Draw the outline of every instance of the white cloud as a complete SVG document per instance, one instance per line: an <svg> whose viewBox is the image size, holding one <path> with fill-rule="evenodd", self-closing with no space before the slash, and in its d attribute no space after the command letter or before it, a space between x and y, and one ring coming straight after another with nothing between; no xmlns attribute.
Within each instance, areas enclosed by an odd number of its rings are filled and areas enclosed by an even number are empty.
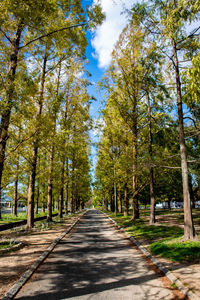
<svg viewBox="0 0 200 300"><path fill-rule="evenodd" d="M133 0L101 0L102 11L106 14L106 18L102 24L102 25L98 27L94 34L92 41L92 45L95 50L94 56L98 59L99 67L104 68L108 67L111 61L111 54L113 50L115 44L121 32L127 23L127 16L124 14L120 14L123 12L124 6L130 9L133 4Z"/></svg>

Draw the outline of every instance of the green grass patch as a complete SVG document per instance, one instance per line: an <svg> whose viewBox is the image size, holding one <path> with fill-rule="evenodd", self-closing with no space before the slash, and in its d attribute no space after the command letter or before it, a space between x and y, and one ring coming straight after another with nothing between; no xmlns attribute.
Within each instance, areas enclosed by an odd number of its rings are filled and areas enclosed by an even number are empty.
<svg viewBox="0 0 200 300"><path fill-rule="evenodd" d="M15 240L4 240L0 242L0 251L2 249L6 249L11 247L17 244Z"/></svg>
<svg viewBox="0 0 200 300"><path fill-rule="evenodd" d="M17 217L12 215L13 214L2 214L2 219L0 219L0 224L4 224L14 222L20 221L26 219L26 214L24 211L23 213L19 213Z"/></svg>
<svg viewBox="0 0 200 300"><path fill-rule="evenodd" d="M197 241L193 242L194 241L181 242L175 241L177 242L169 241L164 241L160 242L155 242L150 245L150 249L153 254L155 255L159 255L163 257L167 258L173 261L184 262L192 262L199 263L200 261L200 242Z"/></svg>
<svg viewBox="0 0 200 300"><path fill-rule="evenodd" d="M165 238L170 238L174 239L175 238L182 237L184 232L181 228L173 226L173 227L162 225L150 225L146 223L144 219L141 218L137 220L133 220L132 221L131 216L124 216L121 214L117 214L115 217L115 214L109 213L110 216L117 222L119 226L121 226L126 229L126 230L129 234L133 236L140 241L145 240L152 240L152 242L159 239L159 240Z"/></svg>
<svg viewBox="0 0 200 300"><path fill-rule="evenodd" d="M10 248L11 245L10 242L0 242L0 250L3 249Z"/></svg>
<svg viewBox="0 0 200 300"><path fill-rule="evenodd" d="M26 212L21 212L20 214L19 212L17 216L13 216L12 214L2 214L2 219L0 219L0 224L5 224L19 221L24 220L28 219L27 218ZM39 217L46 216L47 213L45 212L40 212L34 216L35 218ZM57 211L52 212L55 213L57 213Z"/></svg>
<svg viewBox="0 0 200 300"><path fill-rule="evenodd" d="M149 244L149 248L151 252L155 255L159 255L173 261L181 262L200 263L200 241L188 241L182 242L184 231L183 229L177 226L159 225L149 225L146 219L132 220L131 216L125 217L121 214L117 214L109 213L110 216L131 235L137 240ZM177 223L183 223L183 213L180 209L179 211L173 211L177 216ZM199 211L195 210L194 215L195 225L200 221ZM164 214L162 210L160 210L160 214Z"/></svg>
<svg viewBox="0 0 200 300"><path fill-rule="evenodd" d="M141 241L144 240L151 240L153 241L158 239L167 238L173 238L182 237L183 235L183 229L173 226L175 227L170 227L162 225L156 226L152 225L140 224L136 224L132 226L127 228L127 232L132 235L137 239Z"/></svg>

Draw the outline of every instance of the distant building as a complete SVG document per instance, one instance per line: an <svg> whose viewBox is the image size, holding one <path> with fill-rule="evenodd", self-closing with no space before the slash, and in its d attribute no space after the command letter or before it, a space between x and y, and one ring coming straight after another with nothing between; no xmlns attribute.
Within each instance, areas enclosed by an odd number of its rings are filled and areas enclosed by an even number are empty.
<svg viewBox="0 0 200 300"><path fill-rule="evenodd" d="M12 202L11 198L7 196L4 194L1 200L1 206L7 208L11 208Z"/></svg>
<svg viewBox="0 0 200 300"><path fill-rule="evenodd" d="M183 206L183 202L173 201L170 202L170 207L173 208L183 208L184 204ZM156 203L156 208L161 208L165 209L163 208L168 208L168 202L164 201L166 202Z"/></svg>

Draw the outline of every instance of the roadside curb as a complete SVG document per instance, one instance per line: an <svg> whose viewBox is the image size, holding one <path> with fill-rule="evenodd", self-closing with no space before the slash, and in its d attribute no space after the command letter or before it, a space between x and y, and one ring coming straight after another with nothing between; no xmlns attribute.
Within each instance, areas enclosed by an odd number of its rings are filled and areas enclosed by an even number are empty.
<svg viewBox="0 0 200 300"><path fill-rule="evenodd" d="M9 290L3 297L2 300L11 300L19 291L22 287L30 278L37 269L48 256L59 242L62 240L65 235L69 233L78 222L80 219L86 212L84 212L81 216L79 216L75 222L65 231L59 236L61 237L56 238L51 244L39 257L32 265L20 278Z"/></svg>
<svg viewBox="0 0 200 300"><path fill-rule="evenodd" d="M127 237L128 238L135 244L148 259L150 259L153 264L157 266L162 273L173 283L177 286L180 291L191 300L199 300L199 297L196 295L186 287L184 285L174 274L170 271L157 259L144 247L139 243L136 239L126 232L124 228L118 225L116 221L115 221L105 213L103 212L104 215L117 227L119 231L123 232Z"/></svg>

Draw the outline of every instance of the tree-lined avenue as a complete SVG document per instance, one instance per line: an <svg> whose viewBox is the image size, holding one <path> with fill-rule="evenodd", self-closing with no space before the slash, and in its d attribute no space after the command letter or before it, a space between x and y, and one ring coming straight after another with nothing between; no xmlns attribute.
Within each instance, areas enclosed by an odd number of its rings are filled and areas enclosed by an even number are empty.
<svg viewBox="0 0 200 300"><path fill-rule="evenodd" d="M70 299L169 299L173 298L172 291L164 287L161 280L156 273L148 268L145 261L138 250L120 233L111 225L109 220L100 211L94 210L89 210L80 220L70 235L66 237L61 241L29 282L22 289L16 297L16 299Z"/></svg>

